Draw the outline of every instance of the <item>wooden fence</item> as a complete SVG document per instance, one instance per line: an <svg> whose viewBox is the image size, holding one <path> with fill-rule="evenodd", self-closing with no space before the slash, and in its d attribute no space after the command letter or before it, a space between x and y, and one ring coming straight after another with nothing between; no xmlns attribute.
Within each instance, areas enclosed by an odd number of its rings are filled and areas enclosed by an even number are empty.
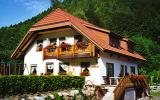
<svg viewBox="0 0 160 100"><path fill-rule="evenodd" d="M24 64L22 63L6 63L0 62L0 75L22 75L24 70Z"/></svg>

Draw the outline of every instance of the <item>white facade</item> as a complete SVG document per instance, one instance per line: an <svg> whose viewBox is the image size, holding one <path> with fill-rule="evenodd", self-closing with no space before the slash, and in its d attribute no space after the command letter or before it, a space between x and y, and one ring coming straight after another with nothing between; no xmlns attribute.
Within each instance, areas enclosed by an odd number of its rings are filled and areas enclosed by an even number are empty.
<svg viewBox="0 0 160 100"><path fill-rule="evenodd" d="M127 59L129 58L120 57L116 55L114 55L110 56L109 53L101 54L100 53L100 57L94 58L84 58L66 59L61 60L53 59L43 60L43 52L41 51L37 51L36 48L37 48L36 39L28 49L25 55L24 60L25 67L24 72L25 75L27 75L31 73L31 67L32 65L36 65L37 67L37 75L44 74L46 71L46 63L53 63L54 70L53 71L53 75L58 75L59 71L59 63L64 62L69 62L69 65L67 69L67 72L71 72L74 75L79 76L82 70L81 65L80 67L80 62L90 62L90 65L89 70L90 76L88 76L86 77L86 81L89 80L93 82L94 84L99 85L104 84L103 76L107 76L107 72L106 63L113 63L114 65L114 77L118 77L120 73L120 66L122 65L126 65L128 73L130 73L130 67L133 66L134 66L136 70L135 71L137 75L138 71L137 73L137 68L138 64L136 62L129 60ZM43 39L43 47L47 46L50 42L49 43L49 39L53 37L57 37L57 45L59 45L59 37L61 36L65 36L66 42L67 43L74 44L74 37L73 35L78 33L72 31L68 31L69 35L63 32L59 33L60 32L54 33L50 33L43 35L45 34L40 35L37 40L39 39Z"/></svg>

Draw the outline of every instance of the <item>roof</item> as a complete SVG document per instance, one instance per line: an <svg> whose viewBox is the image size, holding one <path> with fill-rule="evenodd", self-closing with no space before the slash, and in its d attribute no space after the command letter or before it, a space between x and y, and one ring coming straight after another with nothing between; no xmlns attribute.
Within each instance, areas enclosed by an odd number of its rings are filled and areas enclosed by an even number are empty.
<svg viewBox="0 0 160 100"><path fill-rule="evenodd" d="M70 26L76 30L92 42L101 50L103 51L107 50L110 51L124 55L138 59L145 60L144 57L139 54L135 52L134 53L130 53L129 51L122 49L120 49L112 47L108 44L106 43L108 42L107 37L109 35L106 35L111 33L111 31L109 30L100 28L92 24L77 17L70 14L59 8L49 14L34 25L32 27L28 32L24 38L21 42L17 47L16 49L11 56L13 58L17 58L15 57L18 53L20 56L19 52L21 52L23 48L23 45L26 45L27 42L24 41L30 40L30 39L34 33L35 32L41 30L49 29L59 27L66 26Z"/></svg>

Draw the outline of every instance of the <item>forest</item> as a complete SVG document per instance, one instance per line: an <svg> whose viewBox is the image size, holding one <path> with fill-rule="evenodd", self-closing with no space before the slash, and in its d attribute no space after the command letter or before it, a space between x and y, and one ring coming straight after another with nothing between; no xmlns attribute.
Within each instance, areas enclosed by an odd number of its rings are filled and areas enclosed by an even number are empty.
<svg viewBox="0 0 160 100"><path fill-rule="evenodd" d="M74 15L75 15L92 23L100 27L111 30L116 33L128 38L135 42L137 44L134 48L137 52L141 53L146 59L147 61L140 63L139 70L140 73L155 74L159 69L160 71L160 5L160 0L50 0L51 2L51 7L47 10L43 12L32 18L14 25L12 25L5 27L1 27L0 30L0 59L6 61L11 61L10 56L13 51L26 33L33 24L34 24L49 13L58 7L63 9L69 12Z"/></svg>

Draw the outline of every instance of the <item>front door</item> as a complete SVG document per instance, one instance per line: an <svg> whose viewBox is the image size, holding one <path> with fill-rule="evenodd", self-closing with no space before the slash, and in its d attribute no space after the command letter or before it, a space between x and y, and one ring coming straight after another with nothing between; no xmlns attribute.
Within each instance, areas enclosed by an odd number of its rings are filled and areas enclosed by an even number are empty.
<svg viewBox="0 0 160 100"><path fill-rule="evenodd" d="M110 77L114 77L114 64L112 63L106 63L107 76L107 83L110 84Z"/></svg>

